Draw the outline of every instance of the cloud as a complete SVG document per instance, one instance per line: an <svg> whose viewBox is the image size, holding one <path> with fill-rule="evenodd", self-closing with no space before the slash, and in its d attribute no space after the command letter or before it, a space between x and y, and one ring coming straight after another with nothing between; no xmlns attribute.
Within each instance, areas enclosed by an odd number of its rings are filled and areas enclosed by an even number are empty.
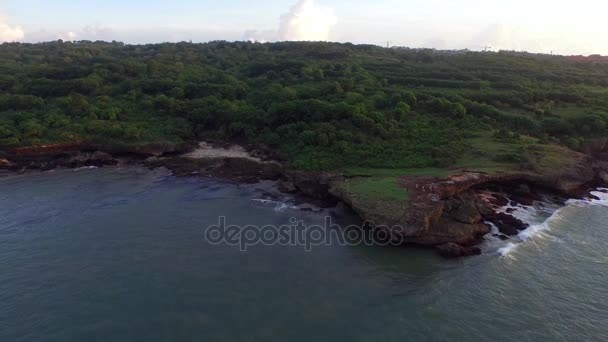
<svg viewBox="0 0 608 342"><path fill-rule="evenodd" d="M88 40L93 41L101 40L110 41L116 38L116 33L112 28L98 24L93 25L88 25L77 30L61 32L46 30L48 29L37 30L39 31L28 32L27 42L39 42L52 41L60 39L66 41Z"/></svg>
<svg viewBox="0 0 608 342"><path fill-rule="evenodd" d="M95 24L97 25L83 27L80 33L83 39L92 40L110 40L114 34L113 28L107 27L99 24Z"/></svg>
<svg viewBox="0 0 608 342"><path fill-rule="evenodd" d="M535 27L530 25L524 26L500 23L496 23L489 26L474 35L472 39L468 42L464 42L464 45L474 50L479 50L487 46L493 51L506 50L525 51L543 53L549 53L553 52L563 54L583 54L606 53L606 48L602 44L604 40L597 37L606 35L599 30L593 30L585 28L575 27L564 25L558 28L552 26L548 27L541 26ZM576 30L580 28L580 32Z"/></svg>
<svg viewBox="0 0 608 342"><path fill-rule="evenodd" d="M76 33L72 31L64 33L60 33L58 36L59 39L66 41L74 41L78 39L79 35Z"/></svg>
<svg viewBox="0 0 608 342"><path fill-rule="evenodd" d="M244 37L246 40L266 42L267 41L325 41L329 40L332 28L337 24L337 18L332 9L316 5L314 0L299 0L296 4L292 6L288 13L283 14L280 18L278 30L266 30L262 31L252 30L246 31Z"/></svg>
<svg viewBox="0 0 608 342"><path fill-rule="evenodd" d="M20 26L16 26L12 27L5 23L5 17L0 14L0 42L10 42L22 40L25 36L25 32L23 30Z"/></svg>

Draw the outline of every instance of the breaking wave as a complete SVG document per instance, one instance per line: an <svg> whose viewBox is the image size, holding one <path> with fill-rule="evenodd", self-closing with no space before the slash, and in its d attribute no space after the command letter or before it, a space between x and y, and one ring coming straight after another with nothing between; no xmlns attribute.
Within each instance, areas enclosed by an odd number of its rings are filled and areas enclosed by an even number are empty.
<svg viewBox="0 0 608 342"><path fill-rule="evenodd" d="M296 210L299 209L297 206L292 205L287 202L278 201L274 200L266 199L255 199L251 200L253 201L260 204L264 206L268 206L273 207L273 209L277 212L281 212L290 209Z"/></svg>
<svg viewBox="0 0 608 342"><path fill-rule="evenodd" d="M513 252L521 245L537 239L557 239L549 234L550 230L557 222L567 220L563 215L564 210L573 206L584 206L595 205L608 206L608 189L604 188L600 188L590 193L593 197L585 199L576 199L568 200L565 206L560 206L556 204L549 202L536 203L531 206L517 205L512 202L498 210L501 212L509 213L520 220L528 224L528 228L522 231L516 236L510 238L504 241L495 236L501 235L495 225L491 224L491 232L486 238L487 244L487 248L494 250L503 257L509 257L513 258Z"/></svg>

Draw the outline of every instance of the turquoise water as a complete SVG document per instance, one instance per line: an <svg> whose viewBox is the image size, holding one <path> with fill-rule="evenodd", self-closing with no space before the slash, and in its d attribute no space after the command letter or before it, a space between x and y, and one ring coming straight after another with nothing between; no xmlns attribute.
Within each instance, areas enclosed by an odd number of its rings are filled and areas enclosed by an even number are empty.
<svg viewBox="0 0 608 342"><path fill-rule="evenodd" d="M545 341L608 340L608 208L603 203L574 202L561 209L538 231L501 255L491 240L484 249L484 256L460 260L444 260L427 250L380 247L317 246L309 253L300 246L252 246L244 253L234 246L209 244L205 239L204 228L217 222L217 217L224 214L233 224L287 224L292 216L311 224L320 224L329 213L339 222L352 222L356 219L346 210L336 209L320 212L305 212L272 202L254 201L273 189L271 185L239 186L206 179L172 177L164 172L130 168L109 168L0 177L0 341L307 341L314 340L393 341L414 340L503 341Z"/></svg>

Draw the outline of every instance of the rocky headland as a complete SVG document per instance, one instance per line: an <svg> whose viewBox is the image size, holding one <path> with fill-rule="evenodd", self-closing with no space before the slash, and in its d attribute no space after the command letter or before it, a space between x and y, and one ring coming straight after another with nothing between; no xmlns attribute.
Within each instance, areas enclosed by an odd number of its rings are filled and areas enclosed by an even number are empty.
<svg viewBox="0 0 608 342"><path fill-rule="evenodd" d="M608 183L608 141L603 141L589 147L584 153L570 151L569 162L556 167L554 163L544 162L541 158L528 169L492 174L456 169L448 177L401 176L397 184L407 190L410 198L406 201L377 201L352 191L348 184L358 179L339 172L309 172L286 169L277 156L254 147L221 143L153 144L134 147L114 147L84 144L51 145L21 148L0 152L0 169L21 172L34 169L42 170L137 163L153 168L166 167L178 176L197 176L216 177L243 183L254 183L260 180L279 181L279 188L282 192L307 196L321 206L332 206L341 201L350 206L364 221L368 221L377 229L385 230L392 239L404 245L417 245L435 248L442 256L453 257L476 255L482 252L477 246L491 230L491 224L498 228L497 236L505 240L527 228L527 224L499 209L510 203L529 205L540 201L548 194L566 199L584 197L592 187Z"/></svg>

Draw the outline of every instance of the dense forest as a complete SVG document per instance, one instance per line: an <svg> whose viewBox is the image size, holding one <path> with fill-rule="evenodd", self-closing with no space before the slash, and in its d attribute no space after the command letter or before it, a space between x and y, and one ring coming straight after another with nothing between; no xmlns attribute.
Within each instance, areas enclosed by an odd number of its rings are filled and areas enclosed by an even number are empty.
<svg viewBox="0 0 608 342"><path fill-rule="evenodd" d="M132 145L160 142L176 143L199 139L217 139L257 144L282 153L293 167L307 169L331 169L342 167L413 168L454 165L466 154L489 143L504 141L562 145L577 149L594 137L608 136L608 64L577 62L564 57L510 52L443 51L399 48L387 49L369 45L294 42L270 43L227 42L130 45L114 42L57 42L38 44L7 43L0 45L0 149L49 143L90 142L120 145ZM491 157L517 161L516 152Z"/></svg>

